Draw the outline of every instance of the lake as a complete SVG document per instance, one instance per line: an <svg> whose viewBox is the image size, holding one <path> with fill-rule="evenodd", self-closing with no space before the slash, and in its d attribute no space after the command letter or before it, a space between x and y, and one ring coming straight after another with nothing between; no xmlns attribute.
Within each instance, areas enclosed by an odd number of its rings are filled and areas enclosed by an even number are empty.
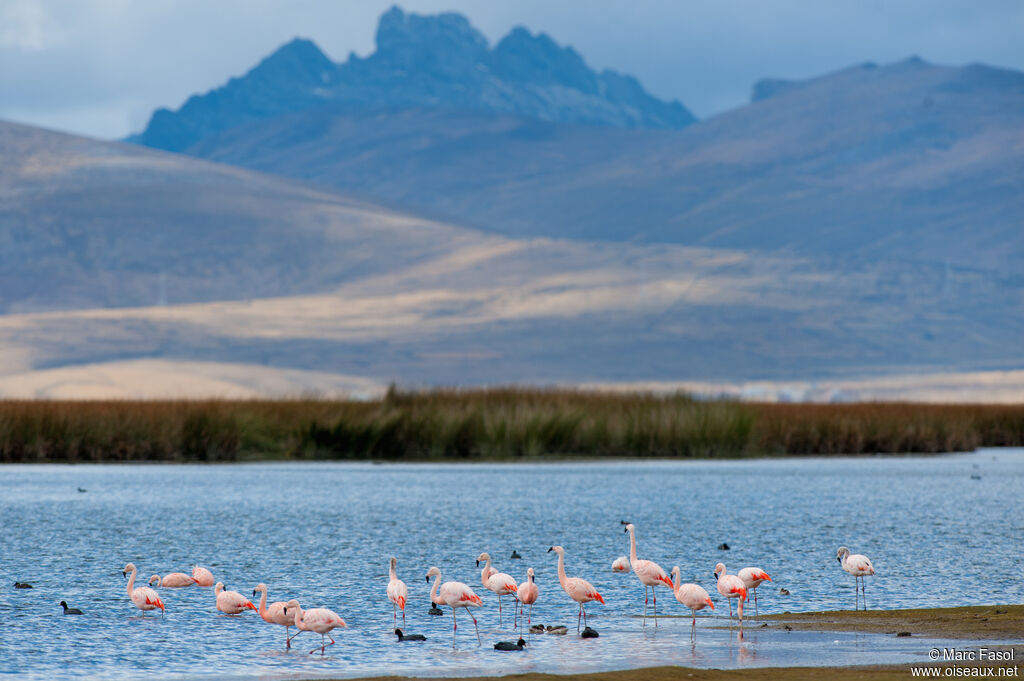
<svg viewBox="0 0 1024 681"><path fill-rule="evenodd" d="M919 660L928 647L919 641L877 635L763 631L749 618L742 641L727 620L728 607L714 590L713 565L722 560L731 573L751 564L765 569L774 579L758 589L761 613L847 608L854 603L854 581L834 559L840 544L871 557L878 572L865 589L870 609L1021 602L1024 534L1024 449L1002 449L936 456L469 465L306 463L215 465L15 465L0 467L0 520L3 524L0 601L0 673L18 672L22 678L294 678L366 676L386 674L451 675L594 671L668 664L715 666L846 664ZM297 597L305 607L331 607L349 623L323 658L307 654L320 636L306 632L285 652L283 628L264 623L255 613L229 618L216 612L212 588L163 589L166 614L141 617L126 595L121 571L128 561L137 564L142 579L203 564L230 588L249 596L257 582L267 583L271 601ZM634 576L611 573L610 563L629 549L620 519L637 525L639 555L706 587L718 609L699 614L696 646L689 645L690 617L667 618L642 630L643 589ZM498 654L491 644L515 639L508 621L498 630L496 597L482 587L474 559L485 550L521 583L532 566L541 592L532 621L570 626L570 636L534 636L526 653ZM476 613L485 645L478 648L471 621L460 613L457 646L452 648L451 616L430 617L425 572L436 564L446 580L466 581L485 600ZM591 580L607 603L587 606L600 638L585 641L574 636L577 607L558 587L553 543L566 547L567 574ZM426 644L396 644L386 590L388 558L394 554L409 591L406 632L427 634ZM688 615L666 587L658 590L659 613ZM61 616L60 600L86 611L82 617ZM15 580L31 582L32 590L13 590ZM514 548L524 559L508 559Z"/></svg>

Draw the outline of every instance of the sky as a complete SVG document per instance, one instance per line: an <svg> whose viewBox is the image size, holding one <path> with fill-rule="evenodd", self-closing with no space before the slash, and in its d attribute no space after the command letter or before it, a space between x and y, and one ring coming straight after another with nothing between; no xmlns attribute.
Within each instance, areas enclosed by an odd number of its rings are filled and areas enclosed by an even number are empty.
<svg viewBox="0 0 1024 681"><path fill-rule="evenodd" d="M868 60L886 64L915 54L938 64L986 63L1024 71L1024 3L1017 0L827 0L718 0L703 2L676 0L525 0L498 3L492 0L407 0L398 4L407 11L425 14L451 10L461 12L494 43L516 25L549 34L556 42L573 46L594 69L610 68L637 76L649 91L660 97L677 99L702 118L746 103L753 83L763 77L807 78ZM395 0L0 0L0 118L109 140L142 130L155 107L178 108L190 94L207 91L246 71L280 45L297 36L313 39L335 62L372 52L377 19Z"/></svg>

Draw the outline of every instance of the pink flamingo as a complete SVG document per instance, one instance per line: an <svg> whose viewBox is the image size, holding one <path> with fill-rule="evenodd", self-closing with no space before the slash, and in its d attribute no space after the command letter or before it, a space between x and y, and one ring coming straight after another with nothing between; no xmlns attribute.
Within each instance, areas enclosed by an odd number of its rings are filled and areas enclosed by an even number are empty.
<svg viewBox="0 0 1024 681"><path fill-rule="evenodd" d="M457 623L455 615L455 609L461 607L472 617L478 638L478 644L481 643L477 621L470 611L469 607L478 607L482 605L482 599L469 587L465 583L451 581L441 584L441 570L433 565L426 574L426 581L430 582L430 577L434 576L435 580L431 590L431 601L439 605L447 605L452 608L453 620L453 648L457 631Z"/></svg>
<svg viewBox="0 0 1024 681"><path fill-rule="evenodd" d="M696 611L703 609L706 605L714 609L714 605L705 589L696 584L690 583L680 584L680 566L673 566L671 573L673 580L673 589L676 600L683 605L691 609L693 618L691 632L691 639L695 639L695 621Z"/></svg>
<svg viewBox="0 0 1024 681"><path fill-rule="evenodd" d="M260 583L253 589L253 598L258 592L262 592L257 612L265 622L278 625L285 626L286 630L286 649L290 647L290 641L289 630L293 622L286 612L286 603L282 601L274 602L267 606L268 594L268 589L265 583Z"/></svg>
<svg viewBox="0 0 1024 681"><path fill-rule="evenodd" d="M672 582L667 573L658 565L652 561L637 559L635 528L633 524L629 523L624 530L630 534L630 553L629 560L633 571L645 587L645 604L643 626L645 626L648 600L647 587L666 586L672 589ZM654 616L655 626L657 626L656 599L656 591L652 587L652 592L654 600Z"/></svg>
<svg viewBox="0 0 1024 681"><path fill-rule="evenodd" d="M197 580L180 572L174 572L163 576L160 580L158 588L174 588L189 587L195 585ZM151 576L150 583L154 580ZM159 577L157 574L153 576Z"/></svg>
<svg viewBox="0 0 1024 681"><path fill-rule="evenodd" d="M198 586L209 587L214 586L214 578L211 572L205 568L197 566L193 566L192 571L192 577L194 581Z"/></svg>
<svg viewBox="0 0 1024 681"><path fill-rule="evenodd" d="M484 587L498 595L499 607L499 627L502 623L502 596L509 594L516 594L518 589L518 585L515 579L508 574L499 572L491 566L491 558L488 553L481 553L476 560L476 567L480 566L481 561L487 561L481 573L481 581Z"/></svg>
<svg viewBox="0 0 1024 681"><path fill-rule="evenodd" d="M631 570L628 556L621 556L613 561L611 568L613 572L623 574L628 574Z"/></svg>
<svg viewBox="0 0 1024 681"><path fill-rule="evenodd" d="M864 597L864 608L866 611L866 590L864 590L864 584L863 577L875 575L875 570L869 558L860 554L851 554L849 549L844 546L838 549L837 554L837 559L844 570L855 577L855 610L857 610L859 605L859 599L858 594L863 591ZM858 583L860 587L858 590Z"/></svg>
<svg viewBox="0 0 1024 681"><path fill-rule="evenodd" d="M127 576L130 571L131 575L127 585L127 593L135 607L143 611L143 613L159 608L162 613L166 611L164 605L155 591L151 588L146 586L134 588L137 571L136 566L132 563L128 563L123 570L123 576Z"/></svg>
<svg viewBox="0 0 1024 681"><path fill-rule="evenodd" d="M742 580L737 575L730 575L726 573L726 568L722 562L715 565L715 575L717 582L717 589L720 594L726 598L730 609L730 618L732 617L731 602L731 598L738 598L738 615L740 623L742 625L743 604L747 597L747 590Z"/></svg>
<svg viewBox="0 0 1024 681"><path fill-rule="evenodd" d="M391 557L389 571L389 582L386 591L388 599L393 603L394 617L394 623L397 628L397 610L401 608L403 615L403 628L406 623L404 609L406 604L408 591L405 583L397 577L396 571L397 561L396 557Z"/></svg>
<svg viewBox="0 0 1024 681"><path fill-rule="evenodd" d="M285 612L287 616L294 617L294 624L300 631L311 631L321 634L322 638L321 654L323 655L326 647L325 639L330 637L331 645L335 644L334 639L329 634L334 628L347 626L344 620L333 611L325 608L315 608L303 611L297 600L293 599L286 603ZM315 653L315 648L308 653Z"/></svg>
<svg viewBox="0 0 1024 681"><path fill-rule="evenodd" d="M559 582L561 586L571 599L579 603L578 626L576 630L580 630L580 617L586 626L586 616L584 608L584 604L595 600L604 605L604 599L589 582L580 578L570 578L566 576L564 565L564 548L560 546L551 546L547 552L556 552L558 556L558 570Z"/></svg>
<svg viewBox="0 0 1024 681"><path fill-rule="evenodd" d="M758 608L758 602L756 589L762 583L766 581L772 581L770 576L763 570L757 567L746 567L738 571L737 575L743 582L748 592L753 592L755 603L755 617L759 617Z"/></svg>
<svg viewBox="0 0 1024 681"><path fill-rule="evenodd" d="M235 615L239 614L247 609L256 610L256 608L251 601L238 592L226 590L222 582L217 582L215 587L216 603L217 610L229 615Z"/></svg>
<svg viewBox="0 0 1024 681"><path fill-rule="evenodd" d="M528 613L528 624L532 623L532 604L535 603L539 595L539 589L535 581L535 575L533 567L527 569L527 581L518 586L517 595L516 597L520 604L520 617L521 615L521 607L523 603L529 606Z"/></svg>

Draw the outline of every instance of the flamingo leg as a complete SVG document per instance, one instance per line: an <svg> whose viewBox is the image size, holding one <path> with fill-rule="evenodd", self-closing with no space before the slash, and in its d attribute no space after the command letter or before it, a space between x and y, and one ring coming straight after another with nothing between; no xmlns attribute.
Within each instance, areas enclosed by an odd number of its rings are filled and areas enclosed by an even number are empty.
<svg viewBox="0 0 1024 681"><path fill-rule="evenodd" d="M528 611L528 625L532 624L532 602L529 606Z"/></svg>
<svg viewBox="0 0 1024 681"><path fill-rule="evenodd" d="M518 597L514 595L513 597L514 603L514 628L518 626L518 618L521 613L521 604L518 603Z"/></svg>
<svg viewBox="0 0 1024 681"><path fill-rule="evenodd" d="M583 611L583 607L581 602L578 617L578 623L577 630L579 633L580 629L580 620L582 616Z"/></svg>
<svg viewBox="0 0 1024 681"><path fill-rule="evenodd" d="M479 632L477 621L467 606L466 610L471 616L473 620L477 635L478 639L478 645L482 645L482 641Z"/></svg>
<svg viewBox="0 0 1024 681"><path fill-rule="evenodd" d="M396 628L397 626L397 604L393 603L393 623Z"/></svg>
<svg viewBox="0 0 1024 681"><path fill-rule="evenodd" d="M502 625L502 595L500 594L498 595L499 605L499 629Z"/></svg>
<svg viewBox="0 0 1024 681"><path fill-rule="evenodd" d="M738 614L738 618L740 627L742 627L743 619L743 611L744 599L741 597L738 601L738 608L737 610Z"/></svg>
<svg viewBox="0 0 1024 681"><path fill-rule="evenodd" d="M644 603L645 605L644 609L643 622L643 627L645 627L646 623L647 610L648 600L648 588L649 587L645 586L645 599Z"/></svg>
<svg viewBox="0 0 1024 681"><path fill-rule="evenodd" d="M732 618L731 599L732 598L727 598L727 602L729 605L729 615L730 619Z"/></svg>
<svg viewBox="0 0 1024 681"><path fill-rule="evenodd" d="M453 606L452 610L453 618L453 649L455 646L456 635L457 629L457 621L455 612L456 610Z"/></svg>
<svg viewBox="0 0 1024 681"><path fill-rule="evenodd" d="M755 607L755 618L759 617L758 608L757 597L757 593L755 589L754 591Z"/></svg>
<svg viewBox="0 0 1024 681"><path fill-rule="evenodd" d="M653 586L651 590L653 597L653 607L655 627L658 627L657 621L657 617L656 602L657 604L656 595L656 591Z"/></svg>
<svg viewBox="0 0 1024 681"><path fill-rule="evenodd" d="M692 616L693 616L691 628L691 640L695 640L695 621L696 623L695 615L696 611L692 609Z"/></svg>

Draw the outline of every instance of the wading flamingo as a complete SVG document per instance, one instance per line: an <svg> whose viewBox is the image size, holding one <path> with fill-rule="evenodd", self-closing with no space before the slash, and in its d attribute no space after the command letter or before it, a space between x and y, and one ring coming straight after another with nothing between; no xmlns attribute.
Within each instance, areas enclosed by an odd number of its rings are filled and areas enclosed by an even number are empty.
<svg viewBox="0 0 1024 681"><path fill-rule="evenodd" d="M621 556L613 561L611 568L613 572L623 574L628 574L631 570L628 556Z"/></svg>
<svg viewBox="0 0 1024 681"><path fill-rule="evenodd" d="M286 603L285 614L294 618L293 622L299 631L310 631L321 634L322 638L321 654L323 655L326 647L325 639L330 638L330 645L336 644L334 640L329 634L334 628L347 626L344 620L334 612L325 608L315 608L303 611L297 600L293 599ZM315 653L315 648L308 653Z"/></svg>
<svg viewBox="0 0 1024 681"><path fill-rule="evenodd" d="M586 616L584 608L584 604L595 600L604 605L603 598L590 583L583 579L574 577L570 578L566 576L564 565L564 548L560 546L551 546L547 552L556 552L558 556L558 573L560 585L570 598L579 604L578 624L577 631L580 630L580 617L586 626Z"/></svg>
<svg viewBox="0 0 1024 681"><path fill-rule="evenodd" d="M222 582L218 582L215 586L216 604L217 610L229 615L237 615L247 609L256 610L256 608L251 601L238 592L226 590Z"/></svg>
<svg viewBox="0 0 1024 681"><path fill-rule="evenodd" d="M758 610L757 587L765 581L772 581L770 576L763 570L757 567L747 567L738 571L737 575L744 583L746 589L753 594L755 602L755 617L759 616Z"/></svg>
<svg viewBox="0 0 1024 681"><path fill-rule="evenodd" d="M643 627L646 623L648 596L647 589L651 586L654 602L654 622L657 627L656 591L653 587L660 585L672 588L672 582L667 573L658 565L652 561L638 559L636 547L635 526L630 523L625 526L625 530L630 536L630 552L629 561L633 571L645 587L645 601Z"/></svg>
<svg viewBox="0 0 1024 681"><path fill-rule="evenodd" d="M729 616L732 617L731 598L738 598L738 615L740 624L742 624L743 604L747 597L747 590L742 580L737 575L730 575L726 573L726 566L722 563L716 564L714 573L717 581L717 589L720 594L726 598L729 605L730 612Z"/></svg>
<svg viewBox="0 0 1024 681"><path fill-rule="evenodd" d="M491 558L488 553L481 553L476 560L476 567L480 566L481 561L487 562L481 573L481 581L484 587L498 595L499 609L499 628L502 624L502 595L513 594L514 599L518 589L518 585L515 579L508 574L499 572L491 566ZM516 611L514 606L514 614Z"/></svg>
<svg viewBox="0 0 1024 681"><path fill-rule="evenodd" d="M282 601L274 602L267 606L268 594L268 588L264 583L260 583L253 589L253 598L258 592L262 592L257 612L264 621L268 623L280 625L286 627L286 649L290 647L290 640L289 631L293 621L286 612L286 603Z"/></svg>
<svg viewBox="0 0 1024 681"><path fill-rule="evenodd" d="M165 575L161 578L160 585L161 588L179 588L192 586L197 583L195 579L181 572L174 572Z"/></svg>
<svg viewBox="0 0 1024 681"><path fill-rule="evenodd" d="M403 627L406 623L404 610L406 604L408 592L406 584L402 580L398 579L396 572L397 560L395 557L390 557L389 582L386 591L389 601L393 603L394 619L394 623L397 628L397 610L401 608L403 615Z"/></svg>
<svg viewBox="0 0 1024 681"><path fill-rule="evenodd" d="M692 583L680 584L680 566L673 566L671 573L673 580L673 589L676 600L687 608L691 609L693 617L691 631L691 639L695 640L695 616L697 611L709 605L713 611L714 606L707 591L698 585Z"/></svg>
<svg viewBox="0 0 1024 681"><path fill-rule="evenodd" d="M869 558L860 554L851 554L849 549L845 546L838 548L837 555L837 559L844 570L855 577L855 610L857 610L859 603L858 593L863 592L864 600L864 608L866 611L866 590L864 590L864 584L863 577L870 576L875 574L875 570Z"/></svg>
<svg viewBox="0 0 1024 681"><path fill-rule="evenodd" d="M209 587L214 586L214 578L211 572L205 568L197 566L193 566L192 571L192 576L195 582L198 586Z"/></svg>
<svg viewBox="0 0 1024 681"><path fill-rule="evenodd" d="M482 605L482 599L469 587L463 583L454 581L441 583L441 570L433 565L426 574L426 581L430 582L430 577L434 576L435 580L431 590L431 599L434 603L447 605L452 608L453 620L453 648L457 631L457 623L455 615L456 608L463 607L473 620L478 639L478 644L482 643L479 633L477 621L470 611L469 607L478 607Z"/></svg>
<svg viewBox="0 0 1024 681"><path fill-rule="evenodd" d="M165 610L164 605L155 591L151 588L146 586L134 588L137 571L136 566L132 563L128 563L123 570L123 576L127 576L130 571L131 575L127 585L127 592L133 604L144 613L159 608L163 613Z"/></svg>
<svg viewBox="0 0 1024 681"><path fill-rule="evenodd" d="M520 604L520 611L522 604L528 605L528 624L532 623L532 604L536 602L539 594L539 589L535 581L535 575L533 567L527 569L527 581L519 586L516 597ZM521 610L519 616L522 616Z"/></svg>

